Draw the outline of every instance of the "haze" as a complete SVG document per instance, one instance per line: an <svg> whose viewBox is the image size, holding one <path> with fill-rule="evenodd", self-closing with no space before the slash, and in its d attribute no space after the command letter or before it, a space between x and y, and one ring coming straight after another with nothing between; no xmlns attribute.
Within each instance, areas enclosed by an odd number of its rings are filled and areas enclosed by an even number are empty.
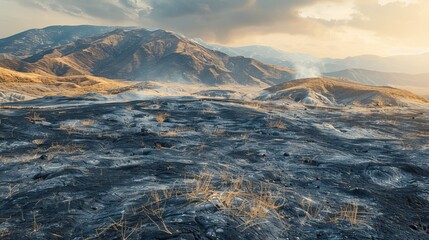
<svg viewBox="0 0 429 240"><path fill-rule="evenodd" d="M44 27L48 25L73 25L82 24L105 25L132 25L149 28L160 28L182 33L189 37L200 38L207 42L233 46L252 45L266 45L291 52L301 52L323 57L342 57L366 54L385 56L407 54L417 54L429 51L429 33L425 26L429 19L429 1L417 0L284 0L119 0L94 0L90 1L76 0L0 0L0 34L1 38L32 28Z"/></svg>

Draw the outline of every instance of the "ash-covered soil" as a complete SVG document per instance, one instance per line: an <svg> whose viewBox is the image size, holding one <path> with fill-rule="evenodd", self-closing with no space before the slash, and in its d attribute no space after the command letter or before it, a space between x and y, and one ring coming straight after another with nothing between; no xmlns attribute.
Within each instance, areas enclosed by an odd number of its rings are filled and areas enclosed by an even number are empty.
<svg viewBox="0 0 429 240"><path fill-rule="evenodd" d="M48 107L36 101L3 105L0 111L0 239L308 239L429 239L429 111L425 109L392 108L352 109L311 108L293 104L276 105L272 103L244 102L232 100L187 98L168 98L120 103L104 103L96 100L90 105L84 98L51 100ZM72 106L63 105L70 101L76 105Z"/></svg>

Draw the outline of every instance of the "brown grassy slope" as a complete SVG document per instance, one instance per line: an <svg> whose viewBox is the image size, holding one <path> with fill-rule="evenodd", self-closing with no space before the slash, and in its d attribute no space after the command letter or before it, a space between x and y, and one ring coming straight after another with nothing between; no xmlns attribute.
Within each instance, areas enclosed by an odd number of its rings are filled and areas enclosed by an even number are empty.
<svg viewBox="0 0 429 240"><path fill-rule="evenodd" d="M326 78L310 78L306 79L301 79L283 83L266 89L267 92L275 93L280 98L290 93L305 90L309 90L315 92L324 96L334 98L339 103L352 104L350 103L361 104L393 105L397 104L401 101L410 101L414 102L429 103L428 99L419 96L411 92L405 90L388 87L370 86L351 82L347 82Z"/></svg>
<svg viewBox="0 0 429 240"><path fill-rule="evenodd" d="M0 91L7 93L14 93L24 95L30 97L37 97L51 95L62 95L69 96L91 92L106 93L111 90L128 86L130 84L98 77L88 76L82 75L66 77L58 77L50 75L44 75L33 73L23 73L0 67Z"/></svg>

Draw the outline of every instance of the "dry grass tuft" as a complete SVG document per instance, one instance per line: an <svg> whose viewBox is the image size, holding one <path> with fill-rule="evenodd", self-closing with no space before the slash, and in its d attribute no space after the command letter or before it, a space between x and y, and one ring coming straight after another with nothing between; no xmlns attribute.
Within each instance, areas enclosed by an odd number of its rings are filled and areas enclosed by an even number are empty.
<svg viewBox="0 0 429 240"><path fill-rule="evenodd" d="M67 132L68 135L70 135L74 132L78 130L77 129L75 126L65 125L62 124L56 129Z"/></svg>
<svg viewBox="0 0 429 240"><path fill-rule="evenodd" d="M280 121L272 121L274 122L269 122L268 125L269 128L284 129L286 129L286 124L284 122Z"/></svg>
<svg viewBox="0 0 429 240"><path fill-rule="evenodd" d="M125 210L124 212L123 210L122 215L120 220L116 221L111 218L112 223L104 227L97 229L96 232L97 238L99 238L109 231L119 231L120 233L120 239L122 240L126 240L130 239L133 234L139 229L138 224L134 227L131 227L127 226L127 222L125 216Z"/></svg>
<svg viewBox="0 0 429 240"><path fill-rule="evenodd" d="M344 221L348 222L353 225L356 225L364 222L361 218L361 216L368 213L359 211L359 206L355 203L349 203L342 207L340 211L335 212L335 216L331 218L331 221L334 222Z"/></svg>
<svg viewBox="0 0 429 240"><path fill-rule="evenodd" d="M95 121L90 119L86 119L86 120L81 121L81 126L93 126L95 123Z"/></svg>
<svg viewBox="0 0 429 240"><path fill-rule="evenodd" d="M41 224L37 222L37 218L36 214L33 213L33 232L39 232L41 228Z"/></svg>
<svg viewBox="0 0 429 240"><path fill-rule="evenodd" d="M32 122L41 121L45 121L46 119L41 117L40 114L40 113L33 112L33 113L27 115L26 119Z"/></svg>
<svg viewBox="0 0 429 240"><path fill-rule="evenodd" d="M144 206L141 207L142 212L149 220L155 224L155 225L159 230L171 235L173 233L168 227L164 219L166 200L171 198L173 196L173 192L169 190L163 190L161 195L159 191L155 191L151 192L149 200L150 202Z"/></svg>
<svg viewBox="0 0 429 240"><path fill-rule="evenodd" d="M241 218L244 222L245 229L254 225L262 223L261 220L273 217L273 218L282 219L282 215L278 213L278 209L285 204L283 193L275 193L265 185L263 183L254 185L252 181L248 181L242 176L235 177L231 175L224 173L220 175L220 179L218 182L212 173L203 173L187 181L188 185L187 198L192 201L210 202L220 210L226 212L231 216Z"/></svg>
<svg viewBox="0 0 429 240"><path fill-rule="evenodd" d="M311 199L305 198L303 198L300 202L301 207L305 214L305 216L302 220L301 218L301 224L305 224L308 220L313 220L317 219L323 209L323 205L317 204Z"/></svg>
<svg viewBox="0 0 429 240"><path fill-rule="evenodd" d="M46 152L53 153L59 153L70 154L77 153L85 151L84 150L81 146L68 144L62 144L54 143L56 144L52 144L47 150L46 148Z"/></svg>
<svg viewBox="0 0 429 240"><path fill-rule="evenodd" d="M34 139L32 142L33 144L39 146L44 144L45 142L45 140L43 139Z"/></svg>
<svg viewBox="0 0 429 240"><path fill-rule="evenodd" d="M158 123L162 123L169 117L171 116L167 113L160 113L156 115L155 114L155 119Z"/></svg>
<svg viewBox="0 0 429 240"><path fill-rule="evenodd" d="M247 102L243 104L245 106L249 108L251 108L257 110L262 111L264 110L261 104L256 102Z"/></svg>
<svg viewBox="0 0 429 240"><path fill-rule="evenodd" d="M18 186L9 184L7 188L8 189L8 193L6 197L7 198L11 198L17 191L18 193Z"/></svg>
<svg viewBox="0 0 429 240"><path fill-rule="evenodd" d="M158 136L163 137L174 137L178 135L180 133L186 131L186 129L178 127L177 128L171 129L166 132L162 132L158 134Z"/></svg>

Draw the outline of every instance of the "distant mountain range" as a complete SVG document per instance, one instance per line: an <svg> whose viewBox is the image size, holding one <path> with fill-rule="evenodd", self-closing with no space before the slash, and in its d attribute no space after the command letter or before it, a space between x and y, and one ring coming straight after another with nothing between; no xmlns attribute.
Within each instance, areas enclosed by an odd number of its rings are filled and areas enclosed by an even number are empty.
<svg viewBox="0 0 429 240"><path fill-rule="evenodd" d="M323 74L326 76L342 78L346 78L357 82L369 85L383 85L381 86L394 85L414 86L419 87L429 87L429 73L419 74L410 74L398 73L384 72L374 71L363 69L347 69L342 71L327 73Z"/></svg>
<svg viewBox="0 0 429 240"><path fill-rule="evenodd" d="M285 52L271 47L265 46L256 45L252 46L234 47L229 47L225 46L208 44L201 40L197 39L195 41L208 48L219 51L223 52L231 56L243 56L253 58L266 63L272 64L289 68L295 68L296 64L311 63L315 64L320 63L321 59L307 54L299 53L295 53Z"/></svg>
<svg viewBox="0 0 429 240"><path fill-rule="evenodd" d="M319 69L320 73L336 72L348 69L365 69L374 71L415 74L429 73L429 53L417 55L411 55L384 57L381 57L373 55L367 55L348 57L343 59L327 58L319 58L311 55L300 53L287 52L269 47L265 46L259 46L229 47L217 45L206 44L200 40L195 40L205 46L212 49L221 51L232 56L242 56L254 58L261 61L290 68L303 67Z"/></svg>

